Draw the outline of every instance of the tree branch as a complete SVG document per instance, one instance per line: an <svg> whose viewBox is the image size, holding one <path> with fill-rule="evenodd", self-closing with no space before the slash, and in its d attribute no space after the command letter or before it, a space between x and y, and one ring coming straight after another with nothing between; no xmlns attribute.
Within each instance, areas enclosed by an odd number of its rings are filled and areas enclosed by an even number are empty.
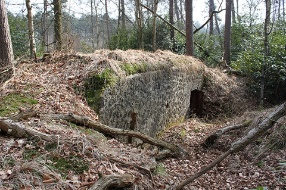
<svg viewBox="0 0 286 190"><path fill-rule="evenodd" d="M275 111L271 113L263 120L258 124L258 126L249 131L248 134L234 142L231 146L229 150L218 157L216 160L209 164L201 170L194 175L188 178L177 186L174 188L177 190L182 190L184 186L194 181L194 180L213 168L216 164L220 163L223 160L229 155L242 150L249 144L253 142L257 139L269 129L272 127L277 120L286 114L286 102L283 103L283 104L278 107Z"/></svg>

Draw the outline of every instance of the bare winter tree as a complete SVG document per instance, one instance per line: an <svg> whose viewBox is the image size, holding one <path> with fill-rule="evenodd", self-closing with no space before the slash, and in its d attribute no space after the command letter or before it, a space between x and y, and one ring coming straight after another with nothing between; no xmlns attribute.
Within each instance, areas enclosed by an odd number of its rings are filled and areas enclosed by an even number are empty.
<svg viewBox="0 0 286 190"><path fill-rule="evenodd" d="M194 56L194 48L193 31L193 0L186 0L185 3L186 21L186 55Z"/></svg>
<svg viewBox="0 0 286 190"><path fill-rule="evenodd" d="M144 49L143 28L143 14L142 10L140 6L141 4L141 0L135 0L135 17L137 25L139 45L139 48Z"/></svg>
<svg viewBox="0 0 286 190"><path fill-rule="evenodd" d="M231 14L232 0L226 0L226 7L225 20L225 24L224 41L224 55L223 59L224 63L224 66L228 66L230 64L231 60Z"/></svg>
<svg viewBox="0 0 286 190"><path fill-rule="evenodd" d="M236 10L235 12L234 0L232 0L231 3L232 3L231 7L232 17L232 23L236 23L236 13L235 15Z"/></svg>
<svg viewBox="0 0 286 190"><path fill-rule="evenodd" d="M14 58L13 53L12 44L11 40L9 27L7 14L4 0L0 0L0 45L1 43L0 52L0 84L4 82L12 76L13 72L13 62Z"/></svg>
<svg viewBox="0 0 286 190"><path fill-rule="evenodd" d="M215 10L214 0L209 0L209 12L210 22L209 20L210 24L209 34L212 35L214 34L214 28L213 30L214 26L214 21L213 17L214 18L213 14L213 10L214 12Z"/></svg>
<svg viewBox="0 0 286 190"><path fill-rule="evenodd" d="M158 0L154 0L153 5L153 34L152 45L153 51L156 51L157 47L156 46L156 33L157 35L156 28L156 16L157 18L156 14L158 5Z"/></svg>
<svg viewBox="0 0 286 190"><path fill-rule="evenodd" d="M44 49L44 52L48 52L48 40L49 42L48 34L47 23L46 25L47 19L47 6L48 4L47 0L44 0L44 4L43 2L44 5L42 17L42 32L43 30L42 37L42 45Z"/></svg>
<svg viewBox="0 0 286 190"><path fill-rule="evenodd" d="M53 0L54 10L54 31L55 49L59 51L63 50L62 49L62 4L61 0Z"/></svg>
<svg viewBox="0 0 286 190"><path fill-rule="evenodd" d="M171 25L174 25L174 0L169 0L169 21ZM175 35L174 29L172 26L170 29L170 37L172 44L172 48L174 51L175 47L174 49L175 43L175 39L174 41Z"/></svg>
<svg viewBox="0 0 286 190"><path fill-rule="evenodd" d="M28 21L29 38L30 48L30 58L32 58L32 59L36 60L36 47L35 43L34 30L33 17L31 4L30 0L26 0L26 4L28 15L27 13Z"/></svg>
<svg viewBox="0 0 286 190"><path fill-rule="evenodd" d="M106 23L107 35L107 39L108 39L107 43L108 45L110 41L110 37L109 24L109 20L108 7L107 0L105 0L105 9Z"/></svg>
<svg viewBox="0 0 286 190"><path fill-rule="evenodd" d="M120 0L121 2L121 6L120 4L121 8L121 19L122 29L125 29L126 27L126 22L125 7L125 1L124 0Z"/></svg>
<svg viewBox="0 0 286 190"><path fill-rule="evenodd" d="M263 106L264 102L264 97L265 79L265 68L267 60L267 58L269 55L269 41L268 37L270 33L269 34L268 28L270 24L270 20L271 6L271 0L265 0L266 8L265 20L264 25L264 62L261 67L261 74L260 99L260 106Z"/></svg>

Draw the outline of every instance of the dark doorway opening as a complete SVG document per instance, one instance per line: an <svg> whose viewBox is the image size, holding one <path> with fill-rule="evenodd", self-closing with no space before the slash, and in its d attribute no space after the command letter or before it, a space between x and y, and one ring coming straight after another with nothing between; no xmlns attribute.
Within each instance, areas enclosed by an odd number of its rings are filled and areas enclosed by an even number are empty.
<svg viewBox="0 0 286 190"><path fill-rule="evenodd" d="M192 114L196 114L198 117L202 117L203 115L203 99L204 93L201 91L196 89L196 90L191 91L190 103L189 114L189 118Z"/></svg>
<svg viewBox="0 0 286 190"><path fill-rule="evenodd" d="M137 119L137 113L132 112L131 115L130 130L134 131L136 127ZM132 142L132 137L128 137L127 142L131 144Z"/></svg>

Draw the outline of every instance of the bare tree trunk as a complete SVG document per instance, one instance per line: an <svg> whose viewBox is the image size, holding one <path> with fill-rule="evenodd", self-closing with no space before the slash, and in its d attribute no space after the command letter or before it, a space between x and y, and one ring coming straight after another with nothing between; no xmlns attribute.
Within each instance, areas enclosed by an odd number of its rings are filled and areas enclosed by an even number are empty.
<svg viewBox="0 0 286 190"><path fill-rule="evenodd" d="M118 14L117 25L117 29L121 28L120 27L121 17L121 0L118 0Z"/></svg>
<svg viewBox="0 0 286 190"><path fill-rule="evenodd" d="M32 9L31 5L30 0L26 0L26 4L28 15L27 13L28 21L29 38L30 46L30 58L34 59L34 60L38 59L36 57L36 48L34 35L34 31L33 18Z"/></svg>
<svg viewBox="0 0 286 190"><path fill-rule="evenodd" d="M209 20L210 24L210 27L209 34L212 35L214 34L214 28L213 30L214 26L214 18L213 20L214 16L213 11L215 11L214 0L209 0L209 12L210 22Z"/></svg>
<svg viewBox="0 0 286 190"><path fill-rule="evenodd" d="M90 18L91 24L91 38L92 46L92 50L93 52L95 48L94 41L94 21L92 20L94 20L93 16L94 16L93 10L94 6L93 4L93 0L90 0L91 7L90 11L91 9L91 14Z"/></svg>
<svg viewBox="0 0 286 190"><path fill-rule="evenodd" d="M218 21L218 20L216 13L214 19L215 17L215 21L216 29L218 33L220 46L223 51L223 42L222 35L220 29L220 27Z"/></svg>
<svg viewBox="0 0 286 190"><path fill-rule="evenodd" d="M237 22L240 23L241 19L240 20L239 9L239 0L236 0L236 10Z"/></svg>
<svg viewBox="0 0 286 190"><path fill-rule="evenodd" d="M96 30L95 28L96 32L96 47L98 50L99 46L99 25L98 18L97 5L95 8L95 16ZM95 4L95 1L94 2Z"/></svg>
<svg viewBox="0 0 286 190"><path fill-rule="evenodd" d="M236 23L236 16L235 11L234 0L231 0L231 5L232 3L231 8L232 16L231 14L232 17L232 23Z"/></svg>
<svg viewBox="0 0 286 190"><path fill-rule="evenodd" d="M0 51L0 84L4 82L10 78L12 76L13 72L13 62L14 58L10 33L9 27L7 14L4 0L0 0L0 42L1 46Z"/></svg>
<svg viewBox="0 0 286 190"><path fill-rule="evenodd" d="M179 13L178 0L174 0L174 7L176 18L177 26L180 26L181 22L180 16Z"/></svg>
<svg viewBox="0 0 286 190"><path fill-rule="evenodd" d="M158 4L158 0L154 0L153 7L153 34L152 45L153 51L156 51L157 47L156 46L156 32L157 34L156 29L156 19L157 15L156 15Z"/></svg>
<svg viewBox="0 0 286 190"><path fill-rule="evenodd" d="M106 22L107 36L107 41L108 39L107 44L109 44L110 40L110 32L109 27L110 23L109 25L109 20L108 7L107 0L105 0L105 8Z"/></svg>
<svg viewBox="0 0 286 190"><path fill-rule="evenodd" d="M180 9L181 21L182 21L184 28L185 26L185 21L183 11L184 10L183 5L183 3L184 5L183 0L180 0Z"/></svg>
<svg viewBox="0 0 286 190"><path fill-rule="evenodd" d="M42 19L43 19L42 22L42 32L43 30L42 37L42 45L44 49L44 52L47 53L48 51L48 31L46 22L47 20L47 0L44 0L44 5Z"/></svg>
<svg viewBox="0 0 286 190"><path fill-rule="evenodd" d="M186 0L185 3L186 21L186 55L193 56L194 54L194 49L193 32L193 0Z"/></svg>
<svg viewBox="0 0 286 190"><path fill-rule="evenodd" d="M125 7L125 1L123 0L121 0L121 17L122 25L122 29L126 29L126 22Z"/></svg>
<svg viewBox="0 0 286 190"><path fill-rule="evenodd" d="M261 67L261 75L260 98L260 106L263 106L264 102L264 97L265 79L265 69L267 61L267 57L269 56L269 41L268 37L269 33L268 31L268 27L270 23L270 18L271 4L271 0L267 0L265 1L266 5L266 11L264 27L264 62Z"/></svg>
<svg viewBox="0 0 286 190"><path fill-rule="evenodd" d="M282 7L283 21L285 22L286 21L285 18L285 0L282 0Z"/></svg>
<svg viewBox="0 0 286 190"><path fill-rule="evenodd" d="M54 18L55 16L54 23L54 31L55 45L55 49L59 51L63 50L62 49L62 5L61 0L53 0L54 10Z"/></svg>
<svg viewBox="0 0 286 190"><path fill-rule="evenodd" d="M226 68L229 64L230 66L231 58L231 25L231 10L232 0L226 0L226 6L225 23L224 41L224 65Z"/></svg>
<svg viewBox="0 0 286 190"><path fill-rule="evenodd" d="M174 25L174 2L173 0L169 0L169 21L171 25ZM170 37L172 45L172 49L174 52L175 46L175 41L174 39L175 35L174 30L171 26L170 31Z"/></svg>
<svg viewBox="0 0 286 190"><path fill-rule="evenodd" d="M141 0L135 0L135 7L136 5L135 10L136 8L135 12L135 16L137 24L138 36L139 43L139 47L140 49L144 49L143 32L143 17L142 10L140 6L141 2Z"/></svg>

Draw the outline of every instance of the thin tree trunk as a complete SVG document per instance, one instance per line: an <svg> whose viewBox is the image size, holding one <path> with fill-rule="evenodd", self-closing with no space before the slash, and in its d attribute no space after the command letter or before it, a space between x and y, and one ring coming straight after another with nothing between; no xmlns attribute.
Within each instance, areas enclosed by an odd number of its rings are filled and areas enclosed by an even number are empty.
<svg viewBox="0 0 286 190"><path fill-rule="evenodd" d="M122 26L122 29L126 29L126 22L125 7L125 1L123 0L121 0L121 18L122 24L121 22Z"/></svg>
<svg viewBox="0 0 286 190"><path fill-rule="evenodd" d="M176 18L177 26L180 27L181 23L181 21L179 13L178 0L174 0L174 7Z"/></svg>
<svg viewBox="0 0 286 190"><path fill-rule="evenodd" d="M95 16L96 30L95 28L96 32L96 47L98 50L99 46L99 25L98 18L97 5L95 8ZM95 4L95 1L94 2Z"/></svg>
<svg viewBox="0 0 286 190"><path fill-rule="evenodd" d="M13 62L14 58L10 33L8 19L4 0L0 0L0 42L1 46L0 51L0 84L6 81L7 80L12 76L13 72Z"/></svg>
<svg viewBox="0 0 286 190"><path fill-rule="evenodd" d="M30 0L26 0L26 4L28 15L27 13L28 21L29 38L30 48L30 58L35 60L37 59L36 54L36 48L34 35L34 31L33 18L32 9L31 5Z"/></svg>
<svg viewBox="0 0 286 190"><path fill-rule="evenodd" d="M54 10L54 18L55 16L54 23L54 31L55 45L55 49L59 51L63 50L62 49L62 5L61 0L53 0Z"/></svg>
<svg viewBox="0 0 286 190"><path fill-rule="evenodd" d="M143 19L142 10L140 6L141 2L141 0L135 0L135 7L136 5L135 10L136 8L135 12L135 16L137 24L138 35L139 47L140 49L144 49L143 34Z"/></svg>
<svg viewBox="0 0 286 190"><path fill-rule="evenodd" d="M185 21L183 11L184 10L183 5L183 0L180 0L180 10L181 20L184 27L185 27Z"/></svg>
<svg viewBox="0 0 286 190"><path fill-rule="evenodd" d="M156 16L158 15L156 15L158 3L158 0L154 0L153 7L153 34L152 45L153 51L156 51L157 47L156 42L156 32L157 34L156 29Z"/></svg>
<svg viewBox="0 0 286 190"><path fill-rule="evenodd" d="M209 0L209 14L210 22L209 20L210 24L210 27L209 34L212 35L214 34L214 28L213 30L214 26L214 18L213 20L214 16L213 11L215 11L214 0Z"/></svg>
<svg viewBox="0 0 286 190"><path fill-rule="evenodd" d="M173 0L169 0L169 21L171 25L174 25L174 2ZM175 48L175 42L174 38L175 36L174 30L171 26L170 31L170 37L172 45L172 49L174 52Z"/></svg>
<svg viewBox="0 0 286 190"><path fill-rule="evenodd" d="M216 31L217 30L219 38L219 41L221 49L223 49L223 42L222 35L220 29L220 27L218 21L217 15L216 14L214 18L215 18Z"/></svg>
<svg viewBox="0 0 286 190"><path fill-rule="evenodd" d="M234 0L231 0L231 5L232 3L231 8L232 16L231 14L232 19L232 23L236 23L236 16L235 11Z"/></svg>
<svg viewBox="0 0 286 190"><path fill-rule="evenodd" d="M240 23L241 19L240 20L239 9L239 0L236 0L236 10L237 22Z"/></svg>
<svg viewBox="0 0 286 190"><path fill-rule="evenodd" d="M108 39L107 44L109 44L110 40L110 35L109 24L109 20L108 7L107 0L105 0L105 8L106 18L106 22L107 36L107 41Z"/></svg>
<svg viewBox="0 0 286 190"><path fill-rule="evenodd" d="M270 18L271 4L271 0L267 0L265 1L266 5L266 11L264 27L264 61L261 67L261 75L260 98L260 106L262 107L264 103L264 97L265 79L265 69L267 61L267 57L269 56L269 44L268 35L269 35L268 31L268 27L270 23Z"/></svg>
<svg viewBox="0 0 286 190"><path fill-rule="evenodd" d="M118 14L117 25L117 29L121 28L120 27L121 17L121 0L118 0Z"/></svg>
<svg viewBox="0 0 286 190"><path fill-rule="evenodd" d="M91 18L90 16L91 20L90 19L91 23L91 38L92 46L92 50L93 52L95 48L94 39L94 34L95 36L94 31L94 20L93 15L94 17L93 9L94 7L93 0L90 1L91 5L91 10L90 8L91 12Z"/></svg>
<svg viewBox="0 0 286 190"><path fill-rule="evenodd" d="M48 41L48 31L46 22L47 20L47 0L44 0L44 7L42 18L43 16L42 29L43 32L42 37L42 45L44 49L44 53L47 53L48 51L48 45L47 47Z"/></svg>
<svg viewBox="0 0 286 190"><path fill-rule="evenodd" d="M283 19L284 23L286 21L285 18L286 18L285 15L285 0L282 0L282 7L283 11L282 9Z"/></svg>
<svg viewBox="0 0 286 190"><path fill-rule="evenodd" d="M227 67L229 64L230 66L231 58L231 25L231 14L232 0L226 0L226 6L225 23L224 41L224 65L222 66Z"/></svg>
<svg viewBox="0 0 286 190"><path fill-rule="evenodd" d="M186 21L186 55L193 56L194 54L194 49L193 32L193 0L186 0L185 3Z"/></svg>

